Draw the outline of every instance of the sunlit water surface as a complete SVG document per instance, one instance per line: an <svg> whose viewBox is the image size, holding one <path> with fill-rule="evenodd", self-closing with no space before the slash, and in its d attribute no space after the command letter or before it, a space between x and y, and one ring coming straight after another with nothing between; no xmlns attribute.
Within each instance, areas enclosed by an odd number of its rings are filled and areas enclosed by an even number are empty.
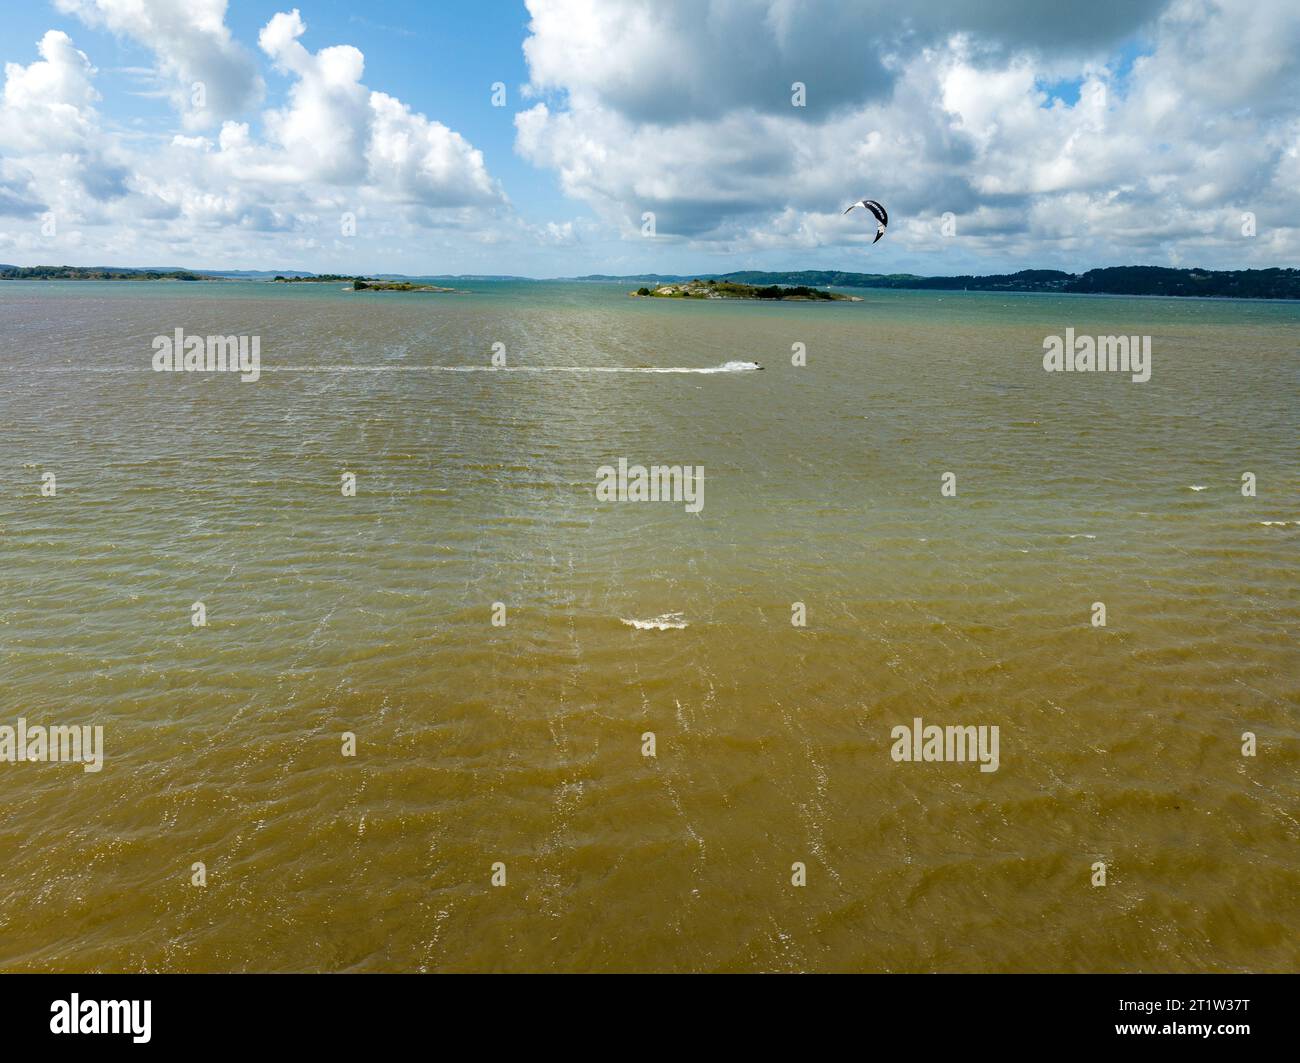
<svg viewBox="0 0 1300 1063"><path fill-rule="evenodd" d="M476 284L472 295L352 295L333 285L63 283L0 286L0 721L103 725L106 765L0 764L0 967L13 970L1123 970L1288 970L1300 963L1300 755L1298 703L1297 304L866 291L862 302L812 305L633 300L621 286ZM149 372L152 337L175 330L260 336L263 378ZM1153 378L1044 373L1042 342L1065 331L1151 335ZM892 761L890 729L914 720L1000 727L1000 768ZM618 462L704 466L704 506L597 501L597 468ZM714 368L754 360L765 370L706 373L428 371L488 366L496 342L512 367ZM344 731L358 736L355 759L340 755ZM940 497L943 473L956 474L957 497ZM1258 497L1242 497L1242 473L1256 474ZM1242 757L1244 731L1257 735L1258 756Z"/></svg>

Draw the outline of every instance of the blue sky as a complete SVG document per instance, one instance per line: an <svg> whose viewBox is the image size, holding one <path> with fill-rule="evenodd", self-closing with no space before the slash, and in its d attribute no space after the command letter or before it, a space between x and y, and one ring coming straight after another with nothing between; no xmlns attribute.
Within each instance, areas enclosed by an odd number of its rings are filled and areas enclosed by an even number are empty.
<svg viewBox="0 0 1300 1063"><path fill-rule="evenodd" d="M372 7L373 14L363 13L365 5L331 2L301 5L317 44L350 43L365 54L368 83L466 133L483 154L488 167L510 189L519 189L515 204L521 214L539 223L575 214L575 204L565 201L553 173L533 167L514 153L513 107L492 107L490 86L498 80L508 86L507 99L517 104L528 77L522 46L530 16L522 2L495 0L480 4L436 3L397 0ZM146 46L103 29L93 29L46 3L32 3L6 11L7 40L1 59L27 63L37 41L51 27L70 33L99 69L104 115L127 131L170 137L175 127L173 110L164 99L141 95L147 88L138 77L124 71L151 67L151 56ZM237 39L255 43L259 31L277 11L293 9L291 3L237 2L228 7L226 20ZM281 105L289 79L269 77L266 103Z"/></svg>
<svg viewBox="0 0 1300 1063"><path fill-rule="evenodd" d="M421 273L721 272L748 268L813 268L940 273L1141 263L1235 267L1294 264L1300 244L1295 222L1300 172L1300 12L1287 0L1104 0L1048 6L1025 0L921 0L905 9L875 0L496 0L483 4L267 2L247 0L41 0L6 11L4 96L0 99L0 262L149 264ZM860 213L843 218L843 206L866 195L887 203L891 230L878 245ZM492 106L492 83L505 83L506 107Z"/></svg>

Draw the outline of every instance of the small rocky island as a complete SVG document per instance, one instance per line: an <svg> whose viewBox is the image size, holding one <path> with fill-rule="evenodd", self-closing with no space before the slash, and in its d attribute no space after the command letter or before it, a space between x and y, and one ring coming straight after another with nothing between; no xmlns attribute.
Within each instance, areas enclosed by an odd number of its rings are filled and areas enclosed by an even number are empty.
<svg viewBox="0 0 1300 1063"><path fill-rule="evenodd" d="M332 274L320 274L307 276L289 276L277 275L274 279L274 283L300 284L331 283L346 282L351 284L350 291L387 291L449 293L465 294L465 290L438 286L430 284L421 284L408 281L388 281L359 276Z"/></svg>
<svg viewBox="0 0 1300 1063"><path fill-rule="evenodd" d="M449 293L465 294L464 290L425 284L417 284L405 281L386 281L359 279L354 279L352 291L385 291Z"/></svg>
<svg viewBox="0 0 1300 1063"><path fill-rule="evenodd" d="M695 279L690 281L659 284L652 288L644 287L628 294L634 297L704 299L742 299L796 301L861 301L860 297L836 293L805 286L791 286L777 285L759 286L722 280L705 280Z"/></svg>

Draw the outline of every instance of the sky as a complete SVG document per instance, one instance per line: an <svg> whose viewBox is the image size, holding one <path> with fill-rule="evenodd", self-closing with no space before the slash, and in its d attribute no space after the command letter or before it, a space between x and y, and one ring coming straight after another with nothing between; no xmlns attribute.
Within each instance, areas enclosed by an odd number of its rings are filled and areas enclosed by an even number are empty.
<svg viewBox="0 0 1300 1063"><path fill-rule="evenodd" d="M213 0L4 0L0 110L0 262L379 273L553 276L811 269L948 274L1146 264L1232 269L1300 265L1300 4L1293 0L910 0L484 0L474 3ZM890 210L888 235L873 246L874 222L846 205L869 196Z"/></svg>

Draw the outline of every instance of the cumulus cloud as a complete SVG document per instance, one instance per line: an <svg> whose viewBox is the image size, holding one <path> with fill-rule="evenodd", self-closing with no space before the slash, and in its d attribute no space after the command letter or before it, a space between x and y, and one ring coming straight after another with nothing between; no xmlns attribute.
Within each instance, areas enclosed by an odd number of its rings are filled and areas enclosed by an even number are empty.
<svg viewBox="0 0 1300 1063"><path fill-rule="evenodd" d="M371 123L369 140L365 156L374 186L404 202L433 207L451 207L504 202L504 195L498 183L489 176L480 153L463 137L442 124L412 111L399 100L380 92L370 94Z"/></svg>
<svg viewBox="0 0 1300 1063"><path fill-rule="evenodd" d="M161 141L124 135L105 124L96 107L93 64L64 32L51 30L38 44L39 58L27 65L8 63L0 103L0 216L25 217L51 210L61 219L61 240L69 247L85 227L97 226L108 246L124 247L151 238L175 261L196 241L221 243L228 254L248 253L234 234L264 235L305 249L334 243L342 254L356 250L356 241L339 243L344 215L357 219L375 236L415 226L456 232L462 239L497 240L511 211L499 183L488 172L482 154L463 136L392 96L364 85L365 59L358 49L342 43L311 52L302 42L308 27L297 10L273 15L257 40L272 70L290 80L284 105L262 112L259 124L227 118L214 135L191 129L199 120L231 110L231 101L252 99L263 90L261 76L246 64L223 23L225 3L157 5L150 0L60 0L87 19L163 47L169 35L199 35L225 57L240 56L228 72L243 88L208 96L207 111L183 110L182 130ZM176 58L175 76L186 79L197 66Z"/></svg>
<svg viewBox="0 0 1300 1063"><path fill-rule="evenodd" d="M290 103L286 108L268 112L265 117L269 134L294 164L294 179L318 179L333 183L360 182L366 173L365 149L369 131L369 92L361 82L365 58L357 48L346 45L327 47L313 55L298 41L307 29L296 8L292 13L277 13L259 34L259 45L281 71L297 78L290 91Z"/></svg>
<svg viewBox="0 0 1300 1063"><path fill-rule="evenodd" d="M924 268L1081 267L1117 262L1190 260L1208 266L1276 265L1300 255L1300 13L1293 0L1101 0L1063 6L1025 0L576 0L529 0L527 101L515 118L515 152L543 171L582 209L578 220L518 217L482 154L466 136L382 89L384 77L349 43L317 39L298 9L270 16L254 41L237 42L225 22L226 0L54 0L59 9L148 48L156 64L148 70L176 106L164 125L123 129L98 91L93 46L54 29L5 66L0 102L0 246L18 246L36 214L55 212L66 248L95 246L94 259L162 261L275 260L296 249L353 264L362 241L340 238L340 216L352 216L377 258L448 248L449 265L475 244L551 254L605 272L616 258L645 269L662 247L685 269L702 253L762 255L767 264ZM874 227L839 212L864 194L883 200L892 212L889 237L871 248ZM1244 242L1240 223L1245 212L1257 214L1258 237ZM655 214L656 241L640 237L645 213ZM793 106L794 82L803 84L805 106ZM275 106L262 105L267 82L276 87Z"/></svg>
<svg viewBox="0 0 1300 1063"><path fill-rule="evenodd" d="M120 197L126 192L127 171L113 147L99 131L99 120L94 104L99 97L92 83L95 71L87 56L62 31L50 30L36 45L40 58L27 65L6 62L0 112L0 213L25 216L39 209L52 209L70 217L88 203Z"/></svg>
<svg viewBox="0 0 1300 1063"><path fill-rule="evenodd" d="M516 148L525 158L556 173L563 188L628 238L639 238L642 214L653 211L659 238L727 251L865 245L875 232L840 221L839 209L854 198L869 194L890 204L892 248L939 250L939 221L950 211L967 250L1031 261L1152 260L1179 253L1173 242L1202 250L1241 249L1240 217L1256 210L1271 232L1254 250L1275 262L1279 247L1299 253L1296 109L1300 14L1289 0L1194 0L1080 5L934 0L904 6L855 0L771 0L625 1L528 0L530 92L541 100L516 117ZM791 82L805 83L807 107L792 106ZM1139 53L1130 70L1117 56L1121 44ZM1048 92L1063 81L1075 91Z"/></svg>
<svg viewBox="0 0 1300 1063"><path fill-rule="evenodd" d="M311 53L300 41L308 29L297 9L275 15L260 32L259 45L280 72L293 78L287 105L263 115L269 143L255 144L246 125L225 124L220 141L221 160L231 172L238 170L265 180L353 187L391 202L428 208L456 208L505 204L504 193L488 172L481 153L461 135L417 112L397 98L363 85L364 55L352 45L335 45Z"/></svg>
<svg viewBox="0 0 1300 1063"><path fill-rule="evenodd" d="M90 26L103 27L143 45L153 53L157 65L156 73L188 129L201 129L237 115L256 104L262 94L262 82L248 53L234 41L225 23L226 0L66 0L55 0L56 9L76 16Z"/></svg>
<svg viewBox="0 0 1300 1063"><path fill-rule="evenodd" d="M98 98L92 82L94 70L87 56L75 47L71 39L64 32L51 30L44 35L36 47L41 58L26 66L16 63L6 63L3 95L0 99L0 137L8 150L16 152L74 152L81 149L91 137L94 126L93 102Z"/></svg>
<svg viewBox="0 0 1300 1063"><path fill-rule="evenodd" d="M296 10L275 15L258 36L260 46L280 71L295 77L288 106L265 114L268 133L278 147L280 169L290 181L316 180L332 184L365 184L406 204L451 208L504 202L502 192L487 171L481 154L466 139L443 124L413 111L397 98L362 85L364 55L352 45L329 46L313 54L299 42L307 27ZM278 164L269 158L258 164L264 167Z"/></svg>
<svg viewBox="0 0 1300 1063"><path fill-rule="evenodd" d="M0 216L27 218L38 214L43 208L43 203L30 193L31 174L7 159L0 159Z"/></svg>
<svg viewBox="0 0 1300 1063"><path fill-rule="evenodd" d="M1086 5L1044 5L1038 0L930 0L902 5L892 0L528 0L531 33L524 46L534 93L561 89L579 106L601 105L634 120L660 123L720 116L738 108L768 113L788 113L793 83L810 85L806 108L813 114L886 96L896 80L903 58L958 33L974 35L988 53L1002 54L1028 48L1069 55L1084 54L1135 30L1154 15L1166 0L1102 0Z"/></svg>

